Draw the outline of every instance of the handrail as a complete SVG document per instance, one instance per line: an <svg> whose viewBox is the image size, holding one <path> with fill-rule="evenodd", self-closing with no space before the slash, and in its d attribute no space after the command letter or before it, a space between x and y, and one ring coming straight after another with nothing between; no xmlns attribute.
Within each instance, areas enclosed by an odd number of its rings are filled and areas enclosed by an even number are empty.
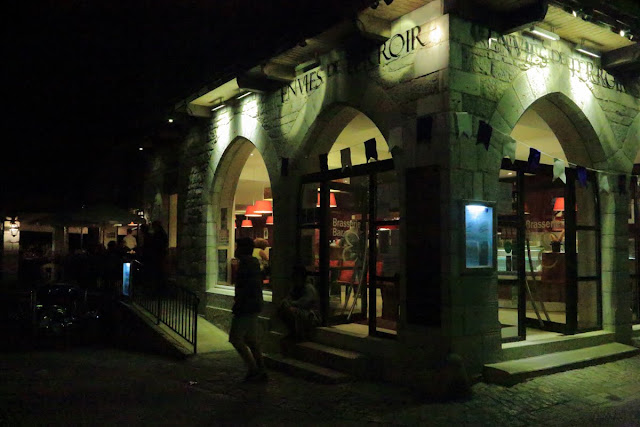
<svg viewBox="0 0 640 427"><path fill-rule="evenodd" d="M193 352L197 353L197 321L200 299L194 292L180 285L166 282L161 290L159 284L146 282L143 277L144 264L134 259L135 268L132 275L130 286L130 294L133 301L154 316L157 324L163 323L193 346Z"/></svg>

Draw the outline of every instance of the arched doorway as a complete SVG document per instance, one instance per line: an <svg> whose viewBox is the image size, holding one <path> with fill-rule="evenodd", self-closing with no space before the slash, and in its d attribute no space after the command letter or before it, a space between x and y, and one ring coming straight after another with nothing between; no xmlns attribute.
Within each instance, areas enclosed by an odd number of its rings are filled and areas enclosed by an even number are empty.
<svg viewBox="0 0 640 427"><path fill-rule="evenodd" d="M497 209L498 217L498 284L499 316L503 341L510 341L548 337L550 333L561 334L573 334L602 328L602 308L600 226L598 190L595 173L588 169L592 165L584 143L572 120L576 120L575 114L561 108L571 102L555 93L538 100L527 109L510 134L517 141L516 162L504 158L500 173ZM566 166L566 183L560 178L554 180L554 159L561 159ZM528 161L530 147L540 151L540 165L534 168ZM569 166L569 162L586 167L580 170Z"/></svg>
<svg viewBox="0 0 640 427"><path fill-rule="evenodd" d="M389 147L376 125L365 115L347 107L338 116L348 119L327 150L327 169L303 176L299 200L298 223L298 255L301 261L312 273L321 296L325 324L361 334L388 336L396 336L399 311L399 267L400 245L399 222L400 218L398 181ZM336 128L328 131L336 133Z"/></svg>
<svg viewBox="0 0 640 427"><path fill-rule="evenodd" d="M240 237L251 237L258 248L253 255L260 260L263 277L264 290L271 291L269 260L273 243L273 227L274 223L273 210L273 199L271 193L271 183L265 163L259 151L251 142L243 138L237 138L226 151L216 174L212 203L214 211L214 222L216 231L215 262L208 262L208 267L212 269L214 280L210 282L209 291L224 293L232 292L235 285L237 262L234 256L235 240Z"/></svg>

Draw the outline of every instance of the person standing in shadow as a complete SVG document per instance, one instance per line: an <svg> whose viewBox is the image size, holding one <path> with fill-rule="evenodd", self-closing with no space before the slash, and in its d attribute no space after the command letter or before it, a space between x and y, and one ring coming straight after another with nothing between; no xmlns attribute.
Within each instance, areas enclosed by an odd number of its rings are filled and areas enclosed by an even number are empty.
<svg viewBox="0 0 640 427"><path fill-rule="evenodd" d="M252 238L238 238L236 242L235 256L239 261L235 291L234 304L232 308L233 316L229 336L229 340L243 360L248 370L244 382L263 382L267 380L263 356L260 347L258 336L258 317L263 305L262 288L262 276L258 259L252 256L254 245Z"/></svg>

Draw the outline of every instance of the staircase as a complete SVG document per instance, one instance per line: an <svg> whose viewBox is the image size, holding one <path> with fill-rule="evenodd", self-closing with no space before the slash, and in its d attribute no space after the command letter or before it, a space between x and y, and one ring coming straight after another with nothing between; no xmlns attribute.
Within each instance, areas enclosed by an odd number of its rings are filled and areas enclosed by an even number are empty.
<svg viewBox="0 0 640 427"><path fill-rule="evenodd" d="M367 377L370 371L370 359L361 352L339 348L323 343L322 337L315 336L313 341L294 342L282 337L280 341L281 354L266 354L267 366L310 381L328 384L337 384L352 381L357 378Z"/></svg>
<svg viewBox="0 0 640 427"><path fill-rule="evenodd" d="M510 386L534 377L605 363L636 355L640 350L635 347L615 342L613 334L601 331L593 333L561 337L535 343L512 343L503 345L503 354L505 361L484 365L483 377L486 382Z"/></svg>

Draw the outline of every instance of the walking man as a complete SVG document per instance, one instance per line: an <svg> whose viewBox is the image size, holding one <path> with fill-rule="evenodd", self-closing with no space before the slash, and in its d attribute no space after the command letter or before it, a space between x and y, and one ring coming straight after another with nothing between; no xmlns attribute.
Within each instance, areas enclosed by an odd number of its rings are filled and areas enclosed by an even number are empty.
<svg viewBox="0 0 640 427"><path fill-rule="evenodd" d="M254 247L253 239L248 238L239 238L236 242L235 256L239 261L235 291L235 301L232 309L233 317L229 337L229 341L242 358L248 369L245 381L250 382L262 382L267 380L263 358L258 339L258 316L262 308L263 302L261 284L262 286L262 278L259 261L252 255Z"/></svg>

